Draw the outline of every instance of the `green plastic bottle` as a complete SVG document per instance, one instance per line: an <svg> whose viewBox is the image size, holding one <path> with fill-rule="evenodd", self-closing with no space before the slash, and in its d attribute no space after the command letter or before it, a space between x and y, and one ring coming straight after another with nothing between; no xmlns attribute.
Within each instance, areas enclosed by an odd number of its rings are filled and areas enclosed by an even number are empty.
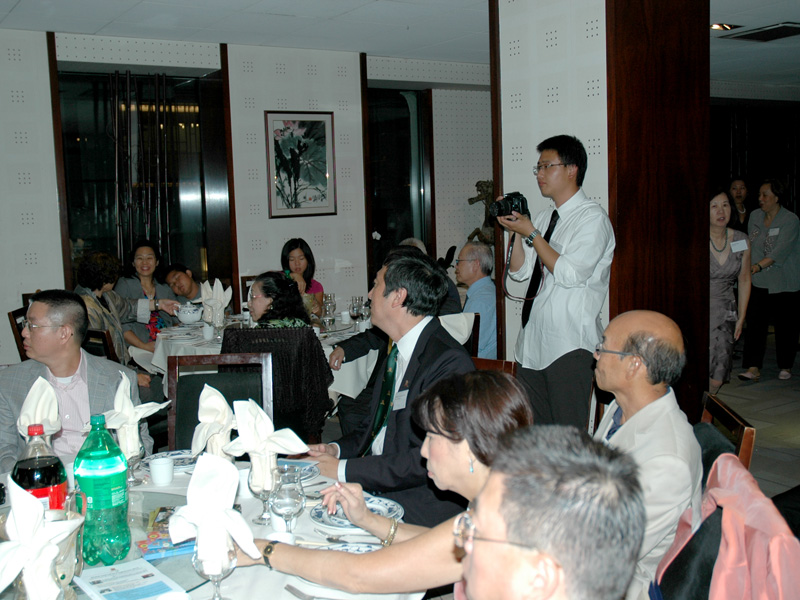
<svg viewBox="0 0 800 600"><path fill-rule="evenodd" d="M94 565L100 562L108 566L128 555L131 543L131 536L128 524L127 461L105 426L105 416L101 415L91 415L91 430L76 457L74 464L75 478L80 489L86 496L87 507L83 535L83 558L87 564Z"/></svg>

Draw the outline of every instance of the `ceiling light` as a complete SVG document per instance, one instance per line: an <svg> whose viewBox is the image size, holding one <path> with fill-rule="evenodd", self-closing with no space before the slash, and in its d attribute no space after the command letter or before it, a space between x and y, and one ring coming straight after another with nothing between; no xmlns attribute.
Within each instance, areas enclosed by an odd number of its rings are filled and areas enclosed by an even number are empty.
<svg viewBox="0 0 800 600"><path fill-rule="evenodd" d="M715 31L727 31L738 28L743 26L723 23L713 23L710 28Z"/></svg>

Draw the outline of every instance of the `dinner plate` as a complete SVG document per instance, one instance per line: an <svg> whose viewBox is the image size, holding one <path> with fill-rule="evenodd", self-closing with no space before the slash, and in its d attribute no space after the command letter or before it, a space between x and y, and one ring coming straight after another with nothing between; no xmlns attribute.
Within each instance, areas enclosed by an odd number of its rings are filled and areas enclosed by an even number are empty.
<svg viewBox="0 0 800 600"><path fill-rule="evenodd" d="M194 339L197 337L195 334L185 333L178 333L176 334L167 334L166 337L171 340L187 340Z"/></svg>
<svg viewBox="0 0 800 600"><path fill-rule="evenodd" d="M344 542L342 543L334 544L322 547L322 549L328 550L339 551L355 554L363 554L375 551L382 547L380 543L372 543L374 544L355 542Z"/></svg>
<svg viewBox="0 0 800 600"><path fill-rule="evenodd" d="M339 529L344 529L361 530L349 521L341 507L337 505L337 511L334 515L329 515L325 506L320 504L311 509L310 514L311 519L316 523L329 527ZM373 513L390 518L395 518L399 520L403 517L404 510L400 504L392 500L387 498L365 495L365 501L368 509Z"/></svg>
<svg viewBox="0 0 800 600"><path fill-rule="evenodd" d="M158 458L173 458L174 462L174 471L178 473L182 473L194 468L197 459L192 457L191 450L185 449L183 450L178 450L162 452L145 457L142 461L142 467L149 472L149 465L151 460Z"/></svg>
<svg viewBox="0 0 800 600"><path fill-rule="evenodd" d="M319 467L315 464L304 464L294 461L288 461L283 459L279 459L277 464L282 465L286 464L301 467L301 482L306 482L320 475Z"/></svg>

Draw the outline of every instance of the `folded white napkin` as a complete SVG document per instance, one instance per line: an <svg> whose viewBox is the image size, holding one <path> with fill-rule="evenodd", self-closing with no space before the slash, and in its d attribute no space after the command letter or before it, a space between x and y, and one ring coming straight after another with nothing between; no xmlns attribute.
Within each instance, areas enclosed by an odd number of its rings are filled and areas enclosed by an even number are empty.
<svg viewBox="0 0 800 600"><path fill-rule="evenodd" d="M104 413L107 429L116 429L118 443L126 458L138 457L141 444L139 421L148 416L167 406L170 401L159 403L150 402L134 406L131 399L130 380L120 371L121 380L116 392L114 402L114 409Z"/></svg>
<svg viewBox="0 0 800 600"><path fill-rule="evenodd" d="M201 296L204 308L203 320L211 322L216 326L221 327L224 323L224 311L230 302L232 295L232 287L225 289L219 279L216 279L213 286L207 281L201 284Z"/></svg>
<svg viewBox="0 0 800 600"><path fill-rule="evenodd" d="M53 563L59 551L57 544L66 538L83 523L83 516L68 520L45 522L43 504L16 484L9 475L6 483L10 500L11 508L6 525L6 531L10 541L0 545L0 591L9 586L22 570L27 597L31 600L54 600L62 590L52 575Z"/></svg>
<svg viewBox="0 0 800 600"><path fill-rule="evenodd" d="M219 457L204 453L198 459L187 490L187 504L177 509L169 522L169 533L173 543L178 543L191 538L196 538L196 551L207 575L220 573L225 562L227 550L226 542L229 535L244 552L254 559L260 558L260 554L253 541L253 534L243 516L232 508L239 481L238 470L233 464Z"/></svg>
<svg viewBox="0 0 800 600"><path fill-rule="evenodd" d="M251 462L251 486L255 492L265 489L272 489L272 469L277 465L276 453L295 454L308 452L308 447L293 431L287 428L276 431L270 418L258 404L252 400L237 401L233 403L239 437L225 446L224 451L231 455L240 456L248 452Z"/></svg>
<svg viewBox="0 0 800 600"><path fill-rule="evenodd" d="M192 456L197 456L205 448L208 453L233 461L233 457L224 451L224 446L230 442L230 433L235 424L233 412L223 395L217 389L205 384L199 398L198 415L199 423L195 429L191 446Z"/></svg>
<svg viewBox="0 0 800 600"><path fill-rule="evenodd" d="M38 377L29 391L23 404L17 422L17 427L20 434L27 439L29 425L36 424L43 424L45 435L50 436L61 431L61 421L59 416L57 399L52 385L42 377Z"/></svg>

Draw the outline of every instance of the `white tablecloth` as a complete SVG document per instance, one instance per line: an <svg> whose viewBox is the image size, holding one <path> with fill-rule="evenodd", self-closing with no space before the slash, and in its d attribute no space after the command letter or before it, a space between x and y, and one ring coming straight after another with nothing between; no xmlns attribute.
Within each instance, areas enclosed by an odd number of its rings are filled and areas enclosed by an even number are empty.
<svg viewBox="0 0 800 600"><path fill-rule="evenodd" d="M240 567L222 582L222 592L225 597L234 600L248 600L255 597L283 600L296 599L283 588L287 583L309 594L339 599L382 598L386 600L419 600L424 594L351 594L310 583L300 578L269 570L262 566ZM163 505L165 500L174 499L175 503L185 502L185 495L190 476L185 474L176 474L172 484L165 487L155 487L148 480L131 493L131 510L138 510L143 513ZM190 588L202 582L201 578L192 571L189 555L154 561L154 565L180 584ZM273 532L271 525L260 526L252 524L252 519L261 513L261 502L249 495L238 496L236 500L242 507L242 512L257 538L263 538ZM335 529L324 527L311 521L308 505L298 520L295 532L300 539L316 542L324 542L323 537L314 531L315 527L338 533ZM191 597L198 600L208 600L212 592L211 585L207 584L191 592ZM326 479L319 477L308 482L308 486ZM322 486L314 486L311 491L321 490Z"/></svg>

